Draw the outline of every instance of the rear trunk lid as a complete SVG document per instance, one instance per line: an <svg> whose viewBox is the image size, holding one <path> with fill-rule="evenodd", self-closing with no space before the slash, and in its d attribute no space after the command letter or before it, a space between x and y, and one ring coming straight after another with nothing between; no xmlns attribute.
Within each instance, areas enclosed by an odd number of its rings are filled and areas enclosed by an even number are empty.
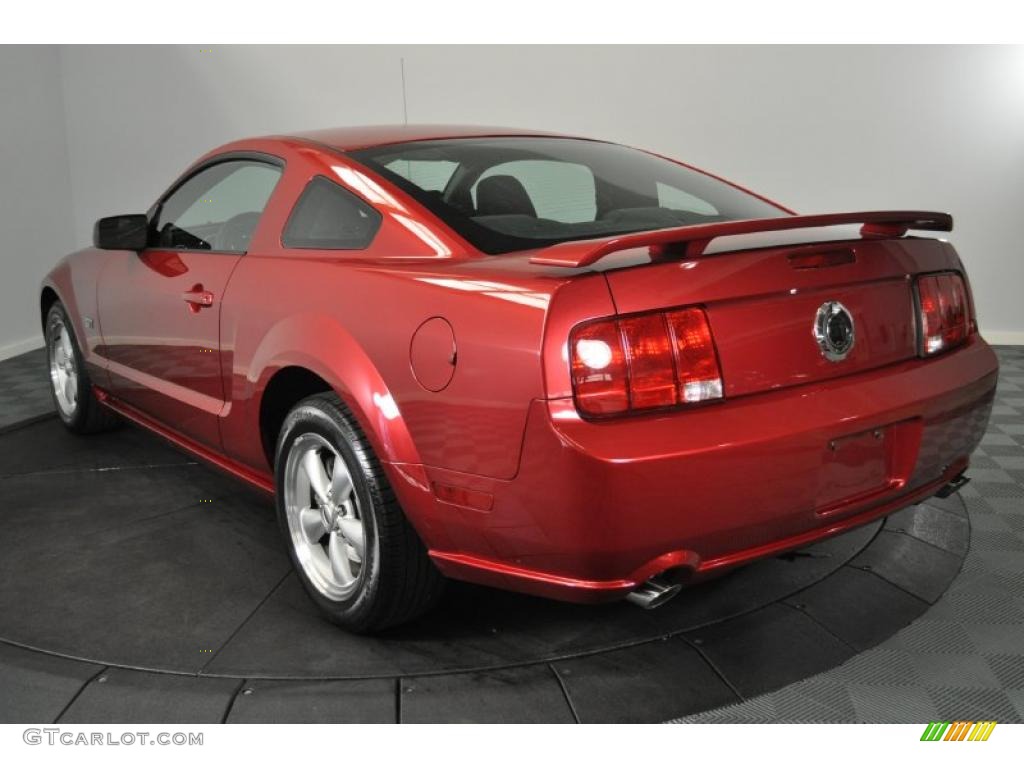
<svg viewBox="0 0 1024 768"><path fill-rule="evenodd" d="M924 240L867 240L808 244L728 253L706 253L699 259L653 263L605 272L618 313L624 314L700 303L707 311L722 370L726 398L853 374L909 359L917 355L916 325L912 274L926 267L930 255L941 255L940 243ZM839 322L832 325L837 338L822 343L816 336L820 314L845 310L852 320L852 343L844 355L829 350L843 350L846 331Z"/></svg>
<svg viewBox="0 0 1024 768"><path fill-rule="evenodd" d="M732 221L630 234L602 240L567 242L543 250L530 258L533 264L577 269L587 267L604 272L618 315L698 305L705 308L721 365L724 397L735 397L860 373L916 357L918 349L914 275L925 272L959 268L958 258L945 241L905 236L910 229L950 231L953 221L947 214L915 211L875 211Z"/></svg>

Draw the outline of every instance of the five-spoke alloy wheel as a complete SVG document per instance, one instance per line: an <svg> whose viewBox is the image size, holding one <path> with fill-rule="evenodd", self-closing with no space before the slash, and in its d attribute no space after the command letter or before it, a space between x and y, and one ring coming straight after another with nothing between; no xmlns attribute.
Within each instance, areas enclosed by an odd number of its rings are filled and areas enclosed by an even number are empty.
<svg viewBox="0 0 1024 768"><path fill-rule="evenodd" d="M315 433L306 433L295 438L286 460L284 489L286 511L291 541L298 561L309 580L325 597L335 600L347 597L357 588L365 556L366 541L358 497L355 492L350 471L344 460L325 438Z"/></svg>
<svg viewBox="0 0 1024 768"><path fill-rule="evenodd" d="M430 608L439 596L444 583L417 534L405 516L386 475L363 430L339 396L323 392L300 401L285 418L275 448L275 481L278 518L296 573L310 597L328 618L352 631L368 632L407 622Z"/></svg>
<svg viewBox="0 0 1024 768"><path fill-rule="evenodd" d="M68 419L73 418L77 407L78 385L78 376L76 362L70 334L61 315L56 313L47 329L47 347L51 382L56 405L63 418Z"/></svg>
<svg viewBox="0 0 1024 768"><path fill-rule="evenodd" d="M99 402L93 390L73 325L63 304L56 300L47 311L44 322L44 334L52 397L57 414L68 429L77 433L90 433L102 431L116 426L119 422L118 417Z"/></svg>

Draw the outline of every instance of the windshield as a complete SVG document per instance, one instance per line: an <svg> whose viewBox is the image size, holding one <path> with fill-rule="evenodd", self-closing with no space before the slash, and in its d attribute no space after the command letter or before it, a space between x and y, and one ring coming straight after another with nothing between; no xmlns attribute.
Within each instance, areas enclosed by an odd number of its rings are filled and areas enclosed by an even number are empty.
<svg viewBox="0 0 1024 768"><path fill-rule="evenodd" d="M785 211L731 185L671 161L641 151L609 143L575 139L527 137L502 137L423 141L377 147L349 154L406 191L481 251L492 255L541 247L561 242L703 223L788 215Z"/></svg>

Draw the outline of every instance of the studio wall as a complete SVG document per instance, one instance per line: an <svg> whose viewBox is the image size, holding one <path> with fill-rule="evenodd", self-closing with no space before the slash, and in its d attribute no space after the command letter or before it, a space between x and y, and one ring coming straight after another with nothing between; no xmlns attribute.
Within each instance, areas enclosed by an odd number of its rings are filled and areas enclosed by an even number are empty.
<svg viewBox="0 0 1024 768"><path fill-rule="evenodd" d="M37 288L46 271L74 245L70 183L58 48L54 46L0 46L0 359L43 345Z"/></svg>
<svg viewBox="0 0 1024 768"><path fill-rule="evenodd" d="M1024 208L1024 47L757 47L503 46L289 47L67 47L16 53L39 69L26 75L26 66L4 67L0 83L23 108L1 120L6 154L12 137L20 147L2 162L31 177L30 159L44 157L49 171L34 178L21 207L39 212L46 200L62 223L33 238L33 225L21 220L18 249L4 248L4 271L20 286L4 280L0 347L21 341L31 325L20 320L42 262L53 262L70 244L87 245L95 217L144 210L182 168L212 146L243 136L346 124L408 122L463 122L551 129L606 138L655 150L713 170L805 212L907 207L948 210L957 218L952 238L971 271L983 330L992 342L1024 343L1024 261L1016 223ZM0 194L22 196L5 182Z"/></svg>

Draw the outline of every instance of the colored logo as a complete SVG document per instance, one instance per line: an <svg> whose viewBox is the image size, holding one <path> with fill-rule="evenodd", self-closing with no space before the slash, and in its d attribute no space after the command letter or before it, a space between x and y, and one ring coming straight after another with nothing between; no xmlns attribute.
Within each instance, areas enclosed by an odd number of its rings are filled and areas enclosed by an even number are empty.
<svg viewBox="0 0 1024 768"><path fill-rule="evenodd" d="M957 721L953 722L930 722L921 737L920 741L987 741L998 722L994 721L980 721L976 722L964 721Z"/></svg>

